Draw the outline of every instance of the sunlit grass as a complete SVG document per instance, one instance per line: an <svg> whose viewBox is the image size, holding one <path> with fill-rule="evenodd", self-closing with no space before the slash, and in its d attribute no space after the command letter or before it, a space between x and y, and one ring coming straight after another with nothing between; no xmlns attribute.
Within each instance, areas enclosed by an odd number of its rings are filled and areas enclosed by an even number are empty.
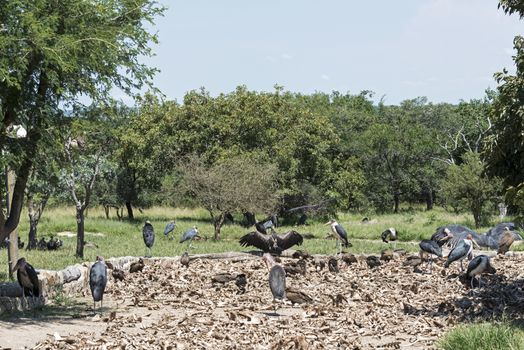
<svg viewBox="0 0 524 350"><path fill-rule="evenodd" d="M439 341L437 345L439 349L450 350L520 350L524 349L524 333L521 328L509 323L503 323L499 324L493 323L484 323L480 324L465 325L454 328L450 331Z"/></svg>
<svg viewBox="0 0 524 350"><path fill-rule="evenodd" d="M86 240L91 244L85 248L85 261L93 261L98 254L107 258L123 256L143 256L145 252L142 236L142 227L145 220L150 220L155 228L156 240L153 249L153 256L173 256L180 255L189 248L186 244L178 244L180 237L183 232L194 225L198 226L200 233L208 240L194 242L191 253L208 253L232 251L246 251L251 249L240 247L238 239L251 230L238 224L226 224L222 229L222 239L218 242L213 240L213 226L208 212L203 209L191 209L160 207L154 207L141 211L135 210L135 221L119 220L113 210L107 220L103 208L90 208L85 222ZM417 243L420 239L427 238L440 226L452 223L464 224L472 227L470 216L466 214L455 215L438 208L430 212L418 211L372 216L368 216L370 221L366 224L362 223L363 214L339 213L338 221L347 229L352 246L349 251L355 253L377 253L386 248L400 248L415 252L418 248ZM21 250L19 255L24 257L38 269L59 269L82 261L74 257L76 246L76 224L74 207L54 208L46 210L39 224L38 237L57 235L64 241L64 246L57 251L33 251ZM307 226L294 227L290 226L279 227L276 231L283 232L294 229L301 233L311 233L315 239L307 239L300 248L314 254L332 254L336 252L335 241L325 239L331 229L322 222L309 220ZM399 241L394 245L386 244L380 241L380 233L388 227L395 227L399 234ZM177 225L173 240L164 239L163 232L165 226L171 219L176 219ZM20 235L26 243L29 226L25 212L18 228ZM6 264L0 264L0 279L5 279L7 268ZM3 248L0 252L0 261L7 261L7 251ZM72 233L72 237L63 236L67 232ZM477 232L484 232L489 228L482 228ZM241 217L237 215L234 220L240 221Z"/></svg>

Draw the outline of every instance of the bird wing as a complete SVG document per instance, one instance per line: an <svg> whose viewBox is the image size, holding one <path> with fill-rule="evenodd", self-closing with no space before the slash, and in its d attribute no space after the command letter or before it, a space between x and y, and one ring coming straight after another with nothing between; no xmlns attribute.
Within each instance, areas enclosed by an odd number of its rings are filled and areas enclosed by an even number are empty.
<svg viewBox="0 0 524 350"><path fill-rule="evenodd" d="M253 246L266 252L270 250L271 246L270 241L272 237L261 233L256 231L253 231L241 237L239 240L240 245L244 247Z"/></svg>
<svg viewBox="0 0 524 350"><path fill-rule="evenodd" d="M197 230L196 232L194 228L192 228L186 231L185 231L181 238L180 243L184 243L183 242L192 238L196 236L197 234Z"/></svg>
<svg viewBox="0 0 524 350"><path fill-rule="evenodd" d="M452 262L457 260L467 255L469 248L463 239L456 244L456 246L449 252L447 262Z"/></svg>
<svg viewBox="0 0 524 350"><path fill-rule="evenodd" d="M170 232L174 230L175 226L175 223L171 222L167 224L164 230L164 235L166 235L170 233Z"/></svg>
<svg viewBox="0 0 524 350"><path fill-rule="evenodd" d="M300 245L303 243L303 239L302 235L297 232L293 230L290 231L283 234L275 235L277 240L277 244L279 248L280 247L282 251L287 249L295 245Z"/></svg>
<svg viewBox="0 0 524 350"><path fill-rule="evenodd" d="M40 296L39 286L38 277L37 273L33 267L33 266L28 263L26 263L26 271L30 280L33 285L33 290L32 292L34 297L36 297Z"/></svg>
<svg viewBox="0 0 524 350"><path fill-rule="evenodd" d="M338 235L346 242L348 242L347 233L345 229L339 224L335 226L335 229Z"/></svg>
<svg viewBox="0 0 524 350"><path fill-rule="evenodd" d="M285 271L282 266L278 265L274 265L270 270L269 279L270 288L274 298L277 299L282 299L285 297L286 283L286 276Z"/></svg>
<svg viewBox="0 0 524 350"><path fill-rule="evenodd" d="M442 256L442 248L435 241L431 240L424 240L420 242L419 247L424 251L428 253L436 255L440 257Z"/></svg>
<svg viewBox="0 0 524 350"><path fill-rule="evenodd" d="M255 225L256 230L261 233L263 234L267 234L267 232L266 228L263 223L264 222L257 222Z"/></svg>
<svg viewBox="0 0 524 350"><path fill-rule="evenodd" d="M482 261L482 255L479 255L469 262L466 274L466 276L469 276L470 272L477 268L481 263Z"/></svg>

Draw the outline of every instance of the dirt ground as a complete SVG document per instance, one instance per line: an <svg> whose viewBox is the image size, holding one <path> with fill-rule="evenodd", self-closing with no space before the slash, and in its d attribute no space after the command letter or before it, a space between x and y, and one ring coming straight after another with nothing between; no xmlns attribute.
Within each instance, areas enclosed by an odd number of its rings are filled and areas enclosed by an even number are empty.
<svg viewBox="0 0 524 350"><path fill-rule="evenodd" d="M498 274L483 276L481 288L470 289L468 283L457 277L458 263L443 271L441 262L434 266L432 274L421 273L425 266L405 256L389 261L381 261L382 265L370 269L364 256L349 264L338 260L339 272L328 271L327 257L306 258L306 271L301 270L296 258L281 258L281 264L300 273L287 275L287 286L312 298L311 302L299 304L273 302L268 283L268 271L261 259L239 261L194 259L187 270L176 261L148 260L142 272L126 273L125 280L114 283L106 291L104 308L94 316L88 297L77 300L85 303L67 308L50 306L48 314L42 313L37 317L17 317L0 321L1 348L68 349L396 349L433 349L435 341L455 324L500 318L521 319L524 315L524 272L521 267L524 258L521 254L491 259ZM246 274L245 293L234 283L237 274ZM232 280L224 283L213 282L213 278Z"/></svg>

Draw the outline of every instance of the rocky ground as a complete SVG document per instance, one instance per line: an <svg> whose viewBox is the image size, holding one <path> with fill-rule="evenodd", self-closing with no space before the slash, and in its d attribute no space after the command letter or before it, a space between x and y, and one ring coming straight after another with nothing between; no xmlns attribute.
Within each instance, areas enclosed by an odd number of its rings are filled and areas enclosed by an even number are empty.
<svg viewBox="0 0 524 350"><path fill-rule="evenodd" d="M483 277L483 288L470 289L468 283L457 277L458 263L453 264L448 270L443 270L441 261L434 267L432 274L425 274L419 260L395 254L390 261L378 260L381 265L371 268L375 261L368 260L363 256L351 259L338 260L339 273L329 268L328 257L305 258L305 264L297 263L300 259L282 257L281 264L288 267L287 287L294 289L288 293L296 302L306 298L300 292L307 294L313 300L302 304L274 303L268 285L268 271L260 258L231 260L221 259L194 259L186 270L177 260L147 260L142 272L129 273L126 266L125 279L111 284L106 292L105 301L111 306L103 308L101 314L87 320L83 331L69 335L57 333L38 343L34 349L332 349L431 349L439 337L457 323L499 318L514 319L522 318L524 311L524 272L521 267L524 256L516 255L492 258L492 262L498 274ZM245 274L247 283L244 288L239 274Z"/></svg>

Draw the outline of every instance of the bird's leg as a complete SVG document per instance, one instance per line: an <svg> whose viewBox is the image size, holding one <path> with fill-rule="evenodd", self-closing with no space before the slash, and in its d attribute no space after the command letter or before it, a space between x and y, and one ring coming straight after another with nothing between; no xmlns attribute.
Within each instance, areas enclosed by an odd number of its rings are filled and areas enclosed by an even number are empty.
<svg viewBox="0 0 524 350"><path fill-rule="evenodd" d="M478 283L479 281L479 286L478 286L480 290L481 286L481 275L479 275L479 279Z"/></svg>
<svg viewBox="0 0 524 350"><path fill-rule="evenodd" d="M462 273L464 269L463 268L463 260L460 260L460 272Z"/></svg>

